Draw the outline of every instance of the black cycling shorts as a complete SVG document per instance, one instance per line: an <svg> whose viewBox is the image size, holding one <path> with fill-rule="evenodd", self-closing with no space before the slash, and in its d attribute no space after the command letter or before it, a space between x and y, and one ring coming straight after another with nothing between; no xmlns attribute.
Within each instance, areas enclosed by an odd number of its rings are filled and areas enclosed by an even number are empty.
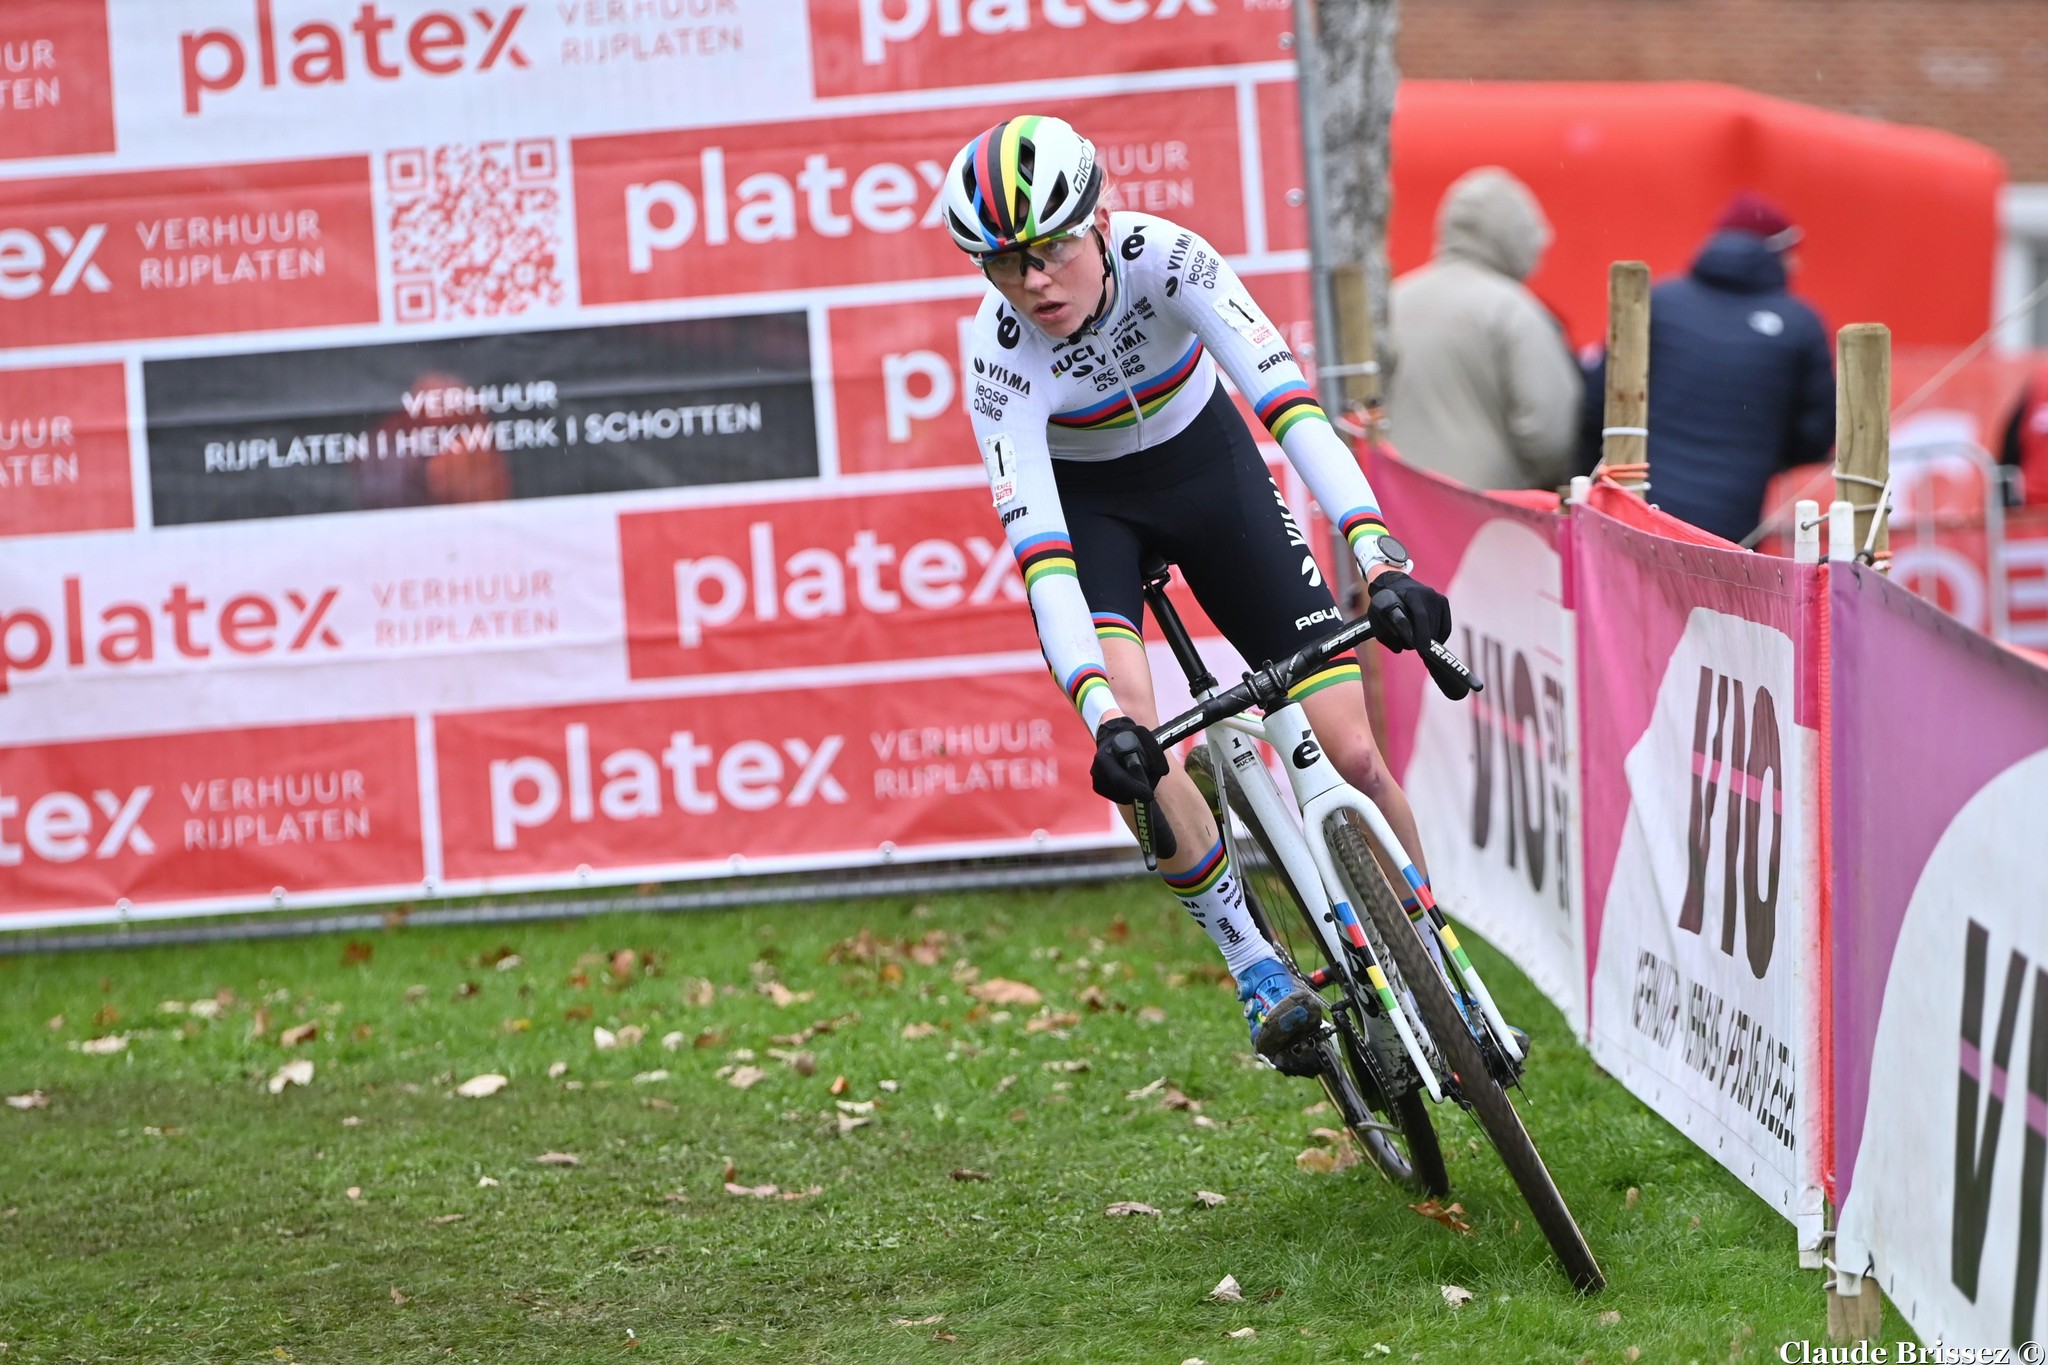
<svg viewBox="0 0 2048 1365"><path fill-rule="evenodd" d="M1202 609L1253 668L1281 658L1332 631L1340 620L1333 597L1245 424L1219 381L1206 407L1184 430L1157 446L1105 461L1052 460L1082 590L1099 627L1110 613L1141 631L1141 558L1149 549L1178 567Z"/></svg>

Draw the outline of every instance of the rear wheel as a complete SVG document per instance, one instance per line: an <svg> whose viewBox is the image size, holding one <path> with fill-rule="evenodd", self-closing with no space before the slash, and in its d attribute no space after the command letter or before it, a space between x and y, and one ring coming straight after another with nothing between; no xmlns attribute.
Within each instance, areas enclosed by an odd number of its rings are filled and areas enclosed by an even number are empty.
<svg viewBox="0 0 2048 1365"><path fill-rule="evenodd" d="M1420 1090L1411 1084L1391 1101L1370 1058L1363 999L1347 998L1333 1003L1331 1028L1319 1043L1319 1077L1331 1101L1377 1168L1392 1182L1434 1197L1448 1192L1448 1178L1438 1140ZM1304 964L1327 964L1341 981L1310 921L1306 904L1276 854L1272 842L1234 781L1226 782L1221 800L1205 748L1197 748L1188 761L1188 772L1211 805L1258 928L1305 978ZM1232 815L1250 836L1238 837Z"/></svg>
<svg viewBox="0 0 2048 1365"><path fill-rule="evenodd" d="M1359 828L1348 820L1333 819L1325 833L1344 875L1411 992L1415 1005L1466 1104L1500 1155L1570 1280L1580 1292L1591 1295L1604 1287L1605 1277L1508 1097L1488 1067L1481 1050L1424 943L1388 885Z"/></svg>

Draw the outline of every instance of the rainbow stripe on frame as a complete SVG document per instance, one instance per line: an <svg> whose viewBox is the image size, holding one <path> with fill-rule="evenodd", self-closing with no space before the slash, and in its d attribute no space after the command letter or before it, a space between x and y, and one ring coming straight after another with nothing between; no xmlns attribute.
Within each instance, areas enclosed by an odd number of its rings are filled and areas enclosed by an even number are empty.
<svg viewBox="0 0 2048 1365"><path fill-rule="evenodd" d="M1328 418L1313 396L1306 382L1297 378L1281 385L1258 399L1253 408L1276 441L1282 440L1287 432L1307 419L1328 423Z"/></svg>
<svg viewBox="0 0 2048 1365"><path fill-rule="evenodd" d="M1177 395L1193 375L1204 351L1197 340L1167 371L1132 387L1127 395L1121 391L1089 406L1053 415L1048 420L1053 425L1074 430L1113 430L1135 425L1141 412L1144 418L1153 417Z"/></svg>

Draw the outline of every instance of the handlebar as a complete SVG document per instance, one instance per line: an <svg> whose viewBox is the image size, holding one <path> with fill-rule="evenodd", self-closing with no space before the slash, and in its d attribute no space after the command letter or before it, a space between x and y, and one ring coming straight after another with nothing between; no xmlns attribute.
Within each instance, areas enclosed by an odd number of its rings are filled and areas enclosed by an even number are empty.
<svg viewBox="0 0 2048 1365"><path fill-rule="evenodd" d="M1289 689L1342 653L1375 636L1370 618L1360 618L1278 662L1245 673L1240 683L1197 702L1195 707L1152 731L1163 749L1256 705L1271 712L1287 702ZM1419 652L1432 679L1446 698L1455 701L1485 689L1483 680L1441 642L1429 640ZM1149 870L1155 870L1158 857L1172 858L1178 844L1156 801L1141 801L1135 807L1137 836ZM1134 736L1126 766L1143 776Z"/></svg>

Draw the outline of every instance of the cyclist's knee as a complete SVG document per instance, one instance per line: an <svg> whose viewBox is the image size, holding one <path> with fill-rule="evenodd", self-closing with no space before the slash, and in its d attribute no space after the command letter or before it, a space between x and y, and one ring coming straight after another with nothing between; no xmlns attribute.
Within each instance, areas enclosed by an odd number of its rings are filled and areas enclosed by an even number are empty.
<svg viewBox="0 0 2048 1365"><path fill-rule="evenodd" d="M1360 733L1342 736L1336 743L1324 745L1332 761L1349 783L1377 802L1391 786L1391 775L1377 746L1368 734Z"/></svg>

